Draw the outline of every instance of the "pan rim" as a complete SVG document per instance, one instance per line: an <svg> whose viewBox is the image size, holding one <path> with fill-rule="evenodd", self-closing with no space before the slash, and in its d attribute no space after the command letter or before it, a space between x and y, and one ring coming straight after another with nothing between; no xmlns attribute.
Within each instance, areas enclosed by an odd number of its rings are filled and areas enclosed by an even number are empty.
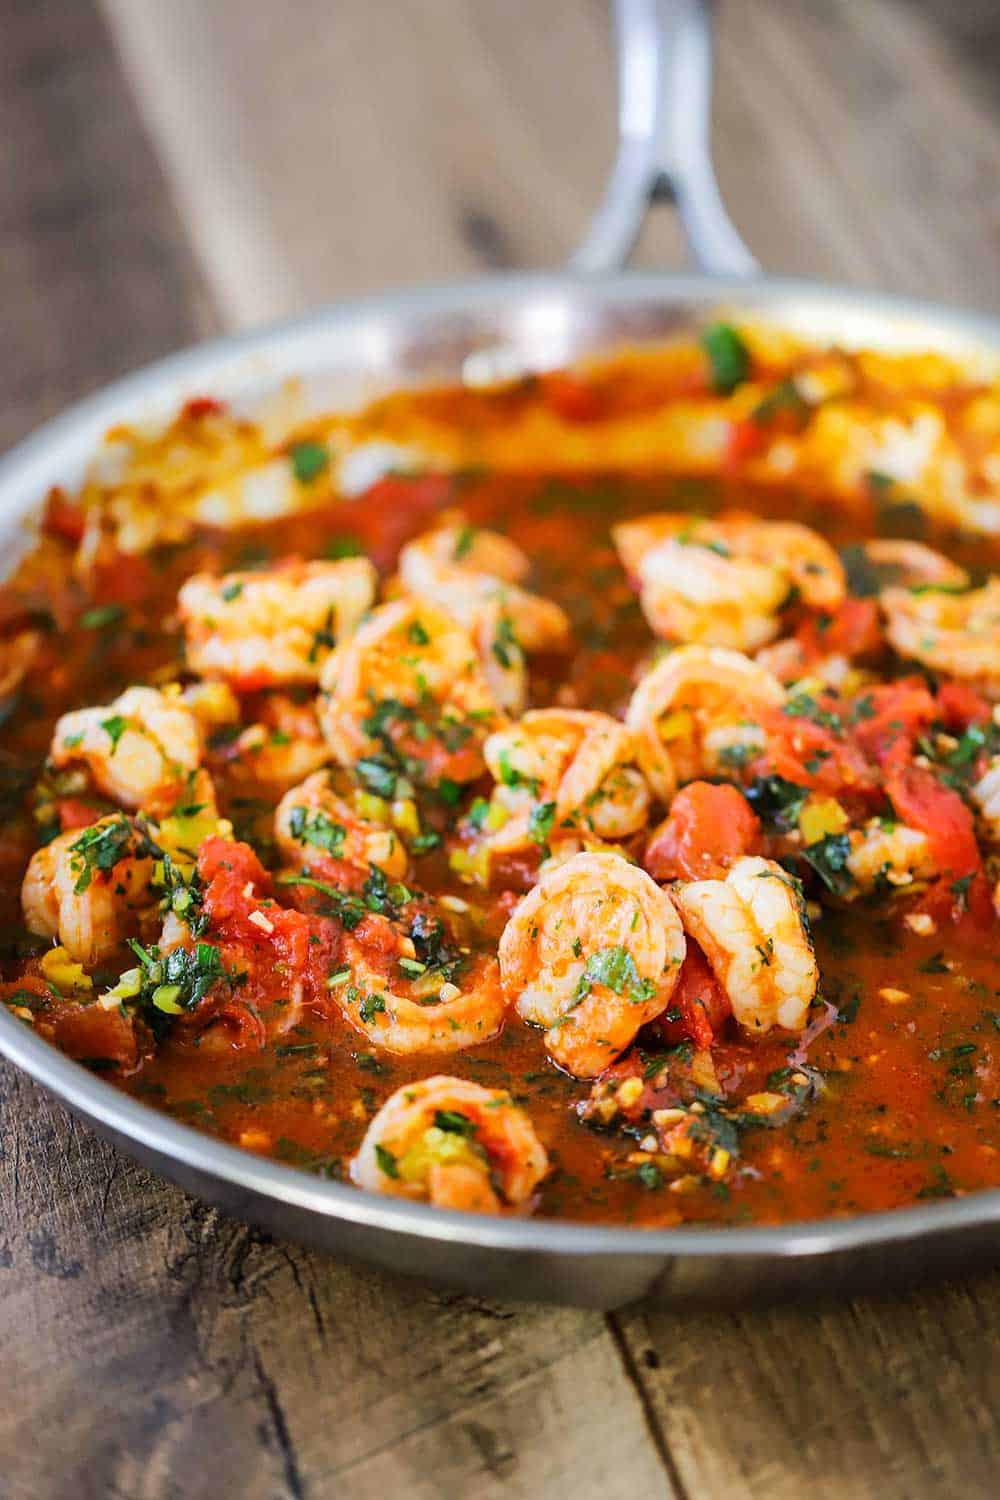
<svg viewBox="0 0 1000 1500"><path fill-rule="evenodd" d="M77 1113L108 1129L126 1149L131 1142L172 1163L189 1167L247 1193L361 1227L527 1255L557 1253L573 1257L692 1259L822 1258L855 1249L898 1244L1000 1223L1000 1188L946 1200L848 1217L767 1225L649 1229L542 1218L477 1216L387 1196L373 1195L231 1146L121 1092L40 1038L4 1007L0 1007L0 1053ZM806 298L864 313L930 323L968 341L969 350L1000 353L1000 317L924 300L795 277L721 278L698 274L625 271L596 277L566 272L521 273L397 290L323 306L301 315L189 345L114 381L37 428L0 459L0 519L8 496L24 490L54 451L73 446L73 438L121 419L121 410L182 379L230 360L266 354L284 345L313 341L373 318L472 312L542 294L570 292L613 304L617 296L641 302L778 304L784 299Z"/></svg>

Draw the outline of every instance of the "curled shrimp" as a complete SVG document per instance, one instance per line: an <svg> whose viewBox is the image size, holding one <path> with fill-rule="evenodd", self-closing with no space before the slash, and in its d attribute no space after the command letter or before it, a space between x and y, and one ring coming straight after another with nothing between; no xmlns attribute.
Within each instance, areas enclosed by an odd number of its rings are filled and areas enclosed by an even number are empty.
<svg viewBox="0 0 1000 1500"><path fill-rule="evenodd" d="M170 691L136 686L126 690L109 705L76 710L62 716L57 722L49 755L50 763L58 769L79 762L86 765L98 789L123 807L135 809L154 803L161 807L183 794L189 779L198 769L203 749L201 726L191 709L183 701L178 690Z"/></svg>
<svg viewBox="0 0 1000 1500"><path fill-rule="evenodd" d="M665 639L712 644L738 650L756 650L779 633L781 612L796 594L811 608L833 610L843 599L846 587L843 568L835 551L816 533L796 523L769 522L734 512L709 521L684 514L660 513L615 526L613 537L627 572L638 582L642 607L652 629Z"/></svg>
<svg viewBox="0 0 1000 1500"><path fill-rule="evenodd" d="M439 1075L397 1088L372 1120L350 1169L352 1180L364 1190L428 1201L440 1207L476 1212L495 1213L525 1205L549 1169L548 1158L527 1114L506 1093L457 1078Z"/></svg>
<svg viewBox="0 0 1000 1500"><path fill-rule="evenodd" d="M698 944L731 1004L737 1023L753 1033L764 1034L777 1025L789 1031L802 1031L818 986L818 970L799 892L787 873L775 862L755 856L744 856L733 864L724 878L675 884L672 892L686 932Z"/></svg>
<svg viewBox="0 0 1000 1500"><path fill-rule="evenodd" d="M487 765L496 782L488 825L503 823L490 838L491 848L511 851L537 843L538 812L544 812L545 835L541 842L550 845L587 834L606 841L625 838L644 827L648 817L649 795L645 779L635 765L636 748L633 734L622 723L601 712L554 708L527 712L515 725L491 735L483 748Z"/></svg>
<svg viewBox="0 0 1000 1500"><path fill-rule="evenodd" d="M474 780L483 770L482 747L485 738L505 720L487 683L469 634L450 615L432 603L416 598L398 600L376 609L355 635L333 653L324 667L319 711L321 726L335 759L349 768L362 758L374 758L394 780L404 772L429 786L447 779L460 783Z"/></svg>
<svg viewBox="0 0 1000 1500"><path fill-rule="evenodd" d="M933 590L916 592L897 587L883 589L880 600L886 617L886 634L896 652L935 671L962 679L993 699L1000 699L1000 578L991 578L983 587L958 593Z"/></svg>
<svg viewBox="0 0 1000 1500"><path fill-rule="evenodd" d="M178 599L180 617L185 626L188 660L193 671L206 678L222 678L242 690L318 681L323 664L336 644L349 636L374 600L377 578L373 565L362 557L330 562L287 561L267 571L192 575L181 588Z"/></svg>
<svg viewBox="0 0 1000 1500"><path fill-rule="evenodd" d="M87 965L111 955L120 943L138 931L140 917L156 903L151 891L155 852L129 818L116 813L83 830L77 829L60 835L33 854L22 884L21 898L27 928L38 935L56 938L74 960Z"/></svg>
<svg viewBox="0 0 1000 1500"><path fill-rule="evenodd" d="M538 651L566 649L570 635L569 619L559 605L518 586L531 567L528 558L517 546L499 533L458 523L439 526L405 546L399 557L399 577L407 591L441 606L469 631L477 646L485 674L498 703L510 713L522 711L526 695L525 655Z"/></svg>
<svg viewBox="0 0 1000 1500"><path fill-rule="evenodd" d="M630 701L625 722L635 735L639 764L656 794L668 803L680 783L715 774L760 752L765 747L764 734L756 721L762 707L779 707L786 699L785 687L770 672L741 654L715 647L692 645L677 648L661 659L639 682Z"/></svg>
<svg viewBox="0 0 1000 1500"><path fill-rule="evenodd" d="M345 1018L377 1047L398 1055L453 1052L491 1040L503 1028L505 1003L496 959L485 955L462 954L444 969L415 960L413 940L397 934L384 918L372 916L344 940L342 956L347 974L331 991Z"/></svg>
<svg viewBox="0 0 1000 1500"><path fill-rule="evenodd" d="M970 584L967 571L942 554L920 542L899 538L874 538L863 543L861 549L882 587L898 586L903 588L932 587L964 589Z"/></svg>
<svg viewBox="0 0 1000 1500"><path fill-rule="evenodd" d="M391 880L402 880L408 869L407 851L397 832L393 828L361 816L357 809L358 796L342 786L338 789L338 780L348 780L343 772L319 771L285 794L275 811L275 836L278 849L287 865L299 869L309 869L322 876L325 865L345 863L364 872L377 865Z"/></svg>
<svg viewBox="0 0 1000 1500"><path fill-rule="evenodd" d="M614 853L579 853L546 873L515 909L501 936L498 953L505 994L525 1021L546 1028L545 1045L555 1062L577 1077L594 1077L631 1044L639 1028L667 1007L686 951L682 926L667 894L643 871Z"/></svg>

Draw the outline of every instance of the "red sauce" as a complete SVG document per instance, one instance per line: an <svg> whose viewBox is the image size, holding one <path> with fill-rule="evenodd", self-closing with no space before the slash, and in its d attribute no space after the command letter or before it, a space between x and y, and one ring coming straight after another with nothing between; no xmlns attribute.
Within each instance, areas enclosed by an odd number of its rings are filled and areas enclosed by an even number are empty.
<svg viewBox="0 0 1000 1500"><path fill-rule="evenodd" d="M459 501L470 520L509 533L534 561L532 587L560 602L572 617L576 644L571 656L534 661L530 696L540 706L560 699L621 714L652 641L608 535L614 520L658 508L712 509L720 503L815 523L838 545L879 528L878 510L850 515L793 493L755 493L738 483L484 477L382 480L360 503L333 503L298 519L234 532L200 531L188 542L102 572L96 596L85 595L68 568L79 527L64 496L53 503L45 564L18 596L18 607L58 622L7 726L1 761L7 809L0 837L0 883L7 999L36 995L38 1027L137 1097L212 1134L339 1177L381 1102L401 1083L442 1070L510 1091L525 1104L554 1164L540 1191L540 1214L637 1224L766 1222L883 1209L1000 1184L1000 963L979 922L993 917L965 891L963 915L950 895L934 935L919 936L879 902L827 910L814 926L823 989L808 1042L775 1034L752 1041L733 1032L726 999L694 949L672 1009L612 1071L612 1078L643 1077L644 1107L670 1106L682 1085L662 1075L668 1048L711 1047L723 1091L741 1099L766 1089L776 1073L800 1073L809 1101L782 1126L741 1129L738 1169L719 1181L694 1177L680 1193L631 1162L644 1128L600 1130L578 1117L591 1085L561 1074L546 1057L539 1033L510 1018L498 1039L447 1058L404 1059L376 1053L340 1016L325 986L343 937L337 920L319 910L296 911L267 870L272 802L219 760L213 768L223 809L258 854L204 847L200 858L214 940L245 972L245 979L208 1028L175 1024L141 1065L115 1016L67 1025L67 1006L49 998L24 952L18 887L38 833L23 799L41 764L56 716L70 706L97 702L176 663L181 645L173 611L178 586L196 568L220 570L295 554L320 558L348 535L388 571L403 540L419 532L438 508ZM929 714L951 714L965 725L989 709L961 686L946 687L936 705L920 681L878 690L859 735L847 740L822 723L802 724L769 770L817 787L853 785L860 805L877 800L871 768L882 766L898 810L933 834L935 854L952 879L987 886L964 800L913 765L908 752ZM752 846L758 820L738 792L717 788L683 795L654 840L656 874L709 875L719 859ZM522 866L492 895L482 943L489 952L531 870ZM573 422L588 423L600 414L600 399L568 378L552 384L552 398ZM854 600L833 625L837 639L879 649L870 606ZM438 851L418 860L416 885L428 891L464 894ZM295 1020L272 1045L261 1047L260 1013L294 1003ZM248 923L242 892L249 879L268 902L270 933ZM92 820L94 803L69 796L58 808L65 828ZM943 538L951 555L980 567L989 545ZM724 834L695 838L699 817L717 823L719 801L732 802ZM800 634L808 651L817 647L808 621ZM196 421L213 408L197 402Z"/></svg>

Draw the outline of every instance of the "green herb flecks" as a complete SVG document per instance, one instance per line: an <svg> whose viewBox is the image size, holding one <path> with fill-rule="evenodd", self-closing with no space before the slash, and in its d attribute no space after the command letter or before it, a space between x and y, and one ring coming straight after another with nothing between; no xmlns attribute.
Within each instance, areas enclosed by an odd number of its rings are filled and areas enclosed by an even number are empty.
<svg viewBox="0 0 1000 1500"><path fill-rule="evenodd" d="M731 325L720 322L708 327L702 335L701 344L709 359L714 387L721 394L729 394L747 379L750 369L750 356L746 344L740 335Z"/></svg>
<svg viewBox="0 0 1000 1500"><path fill-rule="evenodd" d="M311 483L328 468L330 460L329 452L323 444L305 439L293 445L289 451L289 455L296 480L303 485Z"/></svg>

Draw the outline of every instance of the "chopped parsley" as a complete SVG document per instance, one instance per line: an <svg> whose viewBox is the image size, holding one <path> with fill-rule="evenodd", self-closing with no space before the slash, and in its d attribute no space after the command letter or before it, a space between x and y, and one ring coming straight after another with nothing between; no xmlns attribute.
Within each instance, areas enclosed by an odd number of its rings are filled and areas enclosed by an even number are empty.
<svg viewBox="0 0 1000 1500"><path fill-rule="evenodd" d="M771 831L788 832L797 825L799 815L809 792L808 788L777 775L769 775L757 778L744 788L744 794L766 827Z"/></svg>
<svg viewBox="0 0 1000 1500"><path fill-rule="evenodd" d="M328 467L330 459L328 449L322 444L314 441L304 440L293 445L289 453L295 479L302 484L310 484Z"/></svg>
<svg viewBox="0 0 1000 1500"><path fill-rule="evenodd" d="M96 872L109 872L129 853L159 853L146 837L137 840L135 829L124 815L118 815L108 821L86 829L70 847L70 851L75 857L72 867L77 876L74 888L74 894L82 894L89 888Z"/></svg>
<svg viewBox="0 0 1000 1500"><path fill-rule="evenodd" d="M364 996L359 1007L359 1014L363 1023L368 1024L372 1022L377 1014L383 1014L386 1009L385 995L381 993L372 993Z"/></svg>
<svg viewBox="0 0 1000 1500"><path fill-rule="evenodd" d="M782 711L789 717L798 717L807 719L818 726L838 732L843 725L839 715L823 708L812 694L805 692L798 692L789 698Z"/></svg>
<svg viewBox="0 0 1000 1500"><path fill-rule="evenodd" d="M511 618L505 614L499 620L496 636L491 647L492 653L502 668L508 671L517 665L520 658L520 648Z"/></svg>
<svg viewBox="0 0 1000 1500"><path fill-rule="evenodd" d="M120 715L114 715L105 720L101 721L101 728L108 734L112 744L112 755L114 754L121 738L128 727L126 719Z"/></svg>
<svg viewBox="0 0 1000 1500"><path fill-rule="evenodd" d="M511 788L524 787L534 795L538 795L539 783L537 779L525 775L512 765L509 754L506 748L500 751L499 759L500 777L503 784Z"/></svg>
<svg viewBox="0 0 1000 1500"><path fill-rule="evenodd" d="M475 1135L478 1129L477 1124L461 1112L449 1110L436 1110L434 1118L434 1123L437 1128L447 1133L455 1134L467 1139Z"/></svg>
<svg viewBox="0 0 1000 1500"><path fill-rule="evenodd" d="M843 895L851 888L854 879L846 867L850 851L850 842L847 833L829 835L803 849L802 857L820 878L824 885L833 893Z"/></svg>
<svg viewBox="0 0 1000 1500"><path fill-rule="evenodd" d="M355 771L366 790L377 796L388 800L394 797L400 773L399 769L385 756L376 755L361 757L355 764Z"/></svg>
<svg viewBox="0 0 1000 1500"><path fill-rule="evenodd" d="M655 992L655 982L640 977L632 954L621 945L598 950L589 956L577 986L575 998L578 1002L587 996L595 984L601 985L620 995L626 995L632 1003L640 1004L649 1000Z"/></svg>
<svg viewBox="0 0 1000 1500"><path fill-rule="evenodd" d="M289 821L289 826L292 837L301 843L315 846L325 850L338 859L342 856L347 829L332 820L321 809L311 810L303 806L297 806L292 809Z"/></svg>
<svg viewBox="0 0 1000 1500"><path fill-rule="evenodd" d="M359 540L355 537L346 534L329 539L323 549L323 557L330 560L341 560L357 557L364 555L364 548Z"/></svg>
<svg viewBox="0 0 1000 1500"><path fill-rule="evenodd" d="M125 618L125 610L120 604L108 604L90 608L83 613L80 618L80 623L83 628L94 630L105 630L117 625Z"/></svg>
<svg viewBox="0 0 1000 1500"><path fill-rule="evenodd" d="M712 378L716 391L722 394L729 394L747 379L750 369L750 356L746 345L739 333L729 324L719 322L709 326L702 335L701 344L710 362Z"/></svg>
<svg viewBox="0 0 1000 1500"><path fill-rule="evenodd" d="M554 801L539 804L532 808L529 818L528 833L533 842L546 849L553 825L556 811L556 805Z"/></svg>
<svg viewBox="0 0 1000 1500"><path fill-rule="evenodd" d="M399 1174L396 1156L381 1144L375 1144L375 1151L376 1159L379 1168L384 1175L392 1179L399 1179Z"/></svg>

